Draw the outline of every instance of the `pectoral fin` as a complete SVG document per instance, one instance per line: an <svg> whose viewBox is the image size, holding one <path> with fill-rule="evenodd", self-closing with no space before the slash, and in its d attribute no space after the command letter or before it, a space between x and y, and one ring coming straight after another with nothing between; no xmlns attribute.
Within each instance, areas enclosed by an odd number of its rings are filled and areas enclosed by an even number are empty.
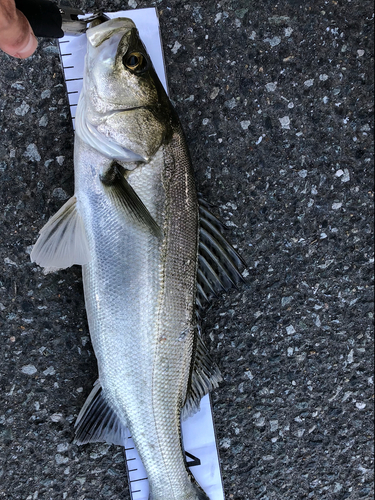
<svg viewBox="0 0 375 500"><path fill-rule="evenodd" d="M158 237L161 237L161 230L149 211L125 177L125 169L116 163L113 163L106 173L101 177L101 181L104 187L106 193L113 204L120 210L131 216L135 221L139 222L146 227Z"/></svg>
<svg viewBox="0 0 375 500"><path fill-rule="evenodd" d="M124 446L126 438L126 427L120 421L115 413L110 407L104 398L99 380L97 380L92 390L78 416L75 425L75 443L79 445L91 442L106 442L110 444L120 445Z"/></svg>
<svg viewBox="0 0 375 500"><path fill-rule="evenodd" d="M213 389L217 387L222 379L219 369L212 359L200 336L197 336L197 342L191 375L191 378L185 403L184 407L182 408L181 417L184 420L198 411L201 398Z"/></svg>
<svg viewBox="0 0 375 500"><path fill-rule="evenodd" d="M36 263L48 271L67 268L75 264L82 265L87 263L90 259L89 248L82 219L77 209L77 201L74 195L61 208L47 223L40 231L40 235L31 253L31 261Z"/></svg>

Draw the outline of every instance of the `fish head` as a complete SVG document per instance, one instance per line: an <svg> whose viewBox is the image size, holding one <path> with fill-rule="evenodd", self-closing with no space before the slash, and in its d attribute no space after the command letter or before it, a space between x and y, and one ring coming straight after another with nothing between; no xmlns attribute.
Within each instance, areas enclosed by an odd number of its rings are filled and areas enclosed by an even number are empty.
<svg viewBox="0 0 375 500"><path fill-rule="evenodd" d="M164 89L156 73L146 49L132 20L125 18L116 18L88 29L86 33L88 42L83 87L76 117L76 132L90 145L106 156L121 162L146 161L155 154L161 145L171 135L171 125L172 107Z"/></svg>
<svg viewBox="0 0 375 500"><path fill-rule="evenodd" d="M86 59L86 89L92 97L93 111L101 114L112 111L131 109L154 105L158 100L158 93L155 85L152 62L139 36L138 30L132 20L125 18L115 18L92 28L87 31L88 49Z"/></svg>

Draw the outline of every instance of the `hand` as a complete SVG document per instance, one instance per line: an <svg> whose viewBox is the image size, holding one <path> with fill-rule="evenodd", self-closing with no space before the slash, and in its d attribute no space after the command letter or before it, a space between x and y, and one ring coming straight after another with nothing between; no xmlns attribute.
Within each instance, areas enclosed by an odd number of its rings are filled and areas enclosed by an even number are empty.
<svg viewBox="0 0 375 500"><path fill-rule="evenodd" d="M0 49L9 55L17 58L24 59L32 55L35 51L38 45L38 42L27 19L22 12L16 9L14 0L0 0Z"/></svg>

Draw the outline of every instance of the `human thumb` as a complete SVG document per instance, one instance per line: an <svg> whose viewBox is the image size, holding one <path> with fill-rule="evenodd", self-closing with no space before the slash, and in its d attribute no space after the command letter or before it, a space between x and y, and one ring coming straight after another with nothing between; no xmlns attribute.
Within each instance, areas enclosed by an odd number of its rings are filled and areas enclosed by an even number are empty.
<svg viewBox="0 0 375 500"><path fill-rule="evenodd" d="M27 19L21 11L17 10L9 23L0 32L0 49L7 53L9 55L17 58L24 59L32 55L35 51L38 45L38 42Z"/></svg>

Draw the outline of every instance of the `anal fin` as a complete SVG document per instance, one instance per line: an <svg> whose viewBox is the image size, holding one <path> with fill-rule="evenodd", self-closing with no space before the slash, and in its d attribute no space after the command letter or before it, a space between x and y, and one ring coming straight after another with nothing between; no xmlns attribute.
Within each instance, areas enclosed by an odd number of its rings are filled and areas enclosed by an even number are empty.
<svg viewBox="0 0 375 500"><path fill-rule="evenodd" d="M81 265L86 264L90 260L89 247L82 219L77 209L77 198L74 196L69 199L51 219L47 222L40 232L40 236L34 246L30 256L32 262L35 262L47 271L59 269L64 269L75 264Z"/></svg>
<svg viewBox="0 0 375 500"><path fill-rule="evenodd" d="M126 427L120 421L115 413L105 400L99 380L97 380L92 390L78 416L75 425L75 443L79 445L91 442L106 442L110 444L120 445L124 446L126 438Z"/></svg>

